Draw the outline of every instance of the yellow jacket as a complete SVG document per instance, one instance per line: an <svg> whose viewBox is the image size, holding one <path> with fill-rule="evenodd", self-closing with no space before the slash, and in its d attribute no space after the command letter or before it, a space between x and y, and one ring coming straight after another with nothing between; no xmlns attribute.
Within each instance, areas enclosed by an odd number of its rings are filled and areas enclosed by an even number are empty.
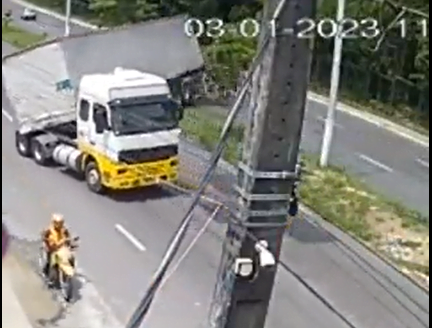
<svg viewBox="0 0 432 328"><path fill-rule="evenodd" d="M52 226L51 226L45 231L44 236L44 241L46 245L49 249L52 249L57 247L67 239L70 238L70 234L67 228L63 228L59 231L57 230Z"/></svg>

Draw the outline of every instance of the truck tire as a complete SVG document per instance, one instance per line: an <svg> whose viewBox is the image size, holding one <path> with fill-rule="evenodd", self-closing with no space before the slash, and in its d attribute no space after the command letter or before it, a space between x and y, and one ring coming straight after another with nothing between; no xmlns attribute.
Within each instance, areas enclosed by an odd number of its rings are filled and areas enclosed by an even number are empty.
<svg viewBox="0 0 432 328"><path fill-rule="evenodd" d="M46 166L50 163L50 159L48 155L45 147L39 140L35 139L34 138L31 142L31 150L32 156L34 160L37 164L42 166Z"/></svg>
<svg viewBox="0 0 432 328"><path fill-rule="evenodd" d="M22 156L23 157L31 157L32 154L31 149L31 140L28 136L20 134L19 132L15 132L15 144L18 154Z"/></svg>
<svg viewBox="0 0 432 328"><path fill-rule="evenodd" d="M85 178L88 188L93 192L97 194L101 194L104 190L102 183L101 173L100 172L98 168L96 163L92 161L91 161L86 165L85 170Z"/></svg>

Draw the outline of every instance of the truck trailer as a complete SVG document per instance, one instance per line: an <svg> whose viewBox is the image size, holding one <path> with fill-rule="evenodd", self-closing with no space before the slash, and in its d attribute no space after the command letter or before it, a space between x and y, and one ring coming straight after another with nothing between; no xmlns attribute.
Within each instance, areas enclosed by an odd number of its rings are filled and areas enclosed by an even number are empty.
<svg viewBox="0 0 432 328"><path fill-rule="evenodd" d="M78 173L93 192L100 193L106 190L129 189L157 184L163 181L173 181L177 179L179 162L179 123L182 117L182 108L179 103L183 78L200 73L205 65L197 39L186 35L183 29L187 16L179 16L148 21L112 30L102 30L45 41L32 47L18 51L2 57L2 107L12 115L16 131L15 136L16 149L21 156L33 159L37 164L46 166L56 164Z"/></svg>
<svg viewBox="0 0 432 328"><path fill-rule="evenodd" d="M73 86L70 80L64 79L53 84L59 96L70 102L62 102L62 108L45 109L41 112L30 106L27 112L16 112L16 123L15 143L17 151L21 156L33 159L37 164L46 166L55 164L74 171L85 181L92 192L101 193L106 190L116 190L136 188L158 184L164 181L174 182L178 177L179 158L178 153L180 132L179 123L183 115L182 108L171 96L168 81L157 75L126 68L119 67L108 73L82 75L78 86Z"/></svg>

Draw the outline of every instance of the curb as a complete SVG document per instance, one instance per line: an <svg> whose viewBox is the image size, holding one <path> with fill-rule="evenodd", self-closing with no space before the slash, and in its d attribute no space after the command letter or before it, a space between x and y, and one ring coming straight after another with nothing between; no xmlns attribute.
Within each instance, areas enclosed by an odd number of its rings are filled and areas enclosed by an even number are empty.
<svg viewBox="0 0 432 328"><path fill-rule="evenodd" d="M287 217L287 235L291 235L294 221L300 220L304 220L315 227L319 227L335 240L340 246L345 248L345 252L356 261L371 268L372 270L377 272L379 279L387 279L393 285L397 286L406 293L410 294L407 290L410 284L418 289L413 292L417 295L409 295L414 299L419 299L422 297L428 297L429 293L429 289L408 274L405 270L398 267L389 260L374 250L356 237L342 230L336 226L328 222L318 214L304 205L300 203L299 213L296 218ZM201 198L200 206L210 212L214 211L216 207L221 206L232 216L232 213L226 205L227 201L221 200L221 193L210 185L210 190L205 191ZM173 191L188 196L192 196L198 187L191 182L179 181L176 185L166 184L166 186ZM401 281L400 285L390 277L391 272L400 275ZM374 269L381 266L385 270ZM362 251L366 251L366 254L361 254ZM381 271L387 271L388 275ZM415 272L410 273L415 274Z"/></svg>
<svg viewBox="0 0 432 328"><path fill-rule="evenodd" d="M32 326L19 301L18 302L18 298L13 290L11 280L10 273L6 266L3 262L2 275L2 311L3 315L2 320L2 327L9 327L32 328Z"/></svg>
<svg viewBox="0 0 432 328"><path fill-rule="evenodd" d="M395 123L389 120L370 113L365 112L342 103L338 103L337 110L363 120L376 126L384 129L397 135L420 145L426 148L429 148L429 136L426 136ZM45 15L55 18L61 21L65 21L65 16L48 9L46 9L22 0L10 0L14 3L33 10ZM71 18L72 23L78 26L94 30L103 29L95 25L86 22L80 19ZM308 92L308 96L309 100L312 100L321 104L328 105L329 99L325 97L312 92Z"/></svg>
<svg viewBox="0 0 432 328"><path fill-rule="evenodd" d="M413 285L418 288L413 292L416 295L411 298L417 299L421 299L423 293L429 294L429 289L414 279L400 268L360 240L351 234L342 230L335 225L327 221L317 213L303 204L300 204L299 213L297 217L292 220L287 216L287 229L289 234L294 221L300 220L304 220L313 225L322 229L329 235L333 237L340 246L345 248L345 252L349 253L353 257L358 261L369 267L376 272L381 278L388 279L392 284L397 285L408 294L410 289L409 284ZM233 200L231 196L224 191L219 189L212 184L205 190L201 200L200 205L206 209L212 211L218 205L222 205L230 212L229 207ZM181 175L178 184L173 188L181 193L190 195L194 193L197 187L195 179L186 178ZM236 175L237 171L235 167L223 160L219 161L219 168L229 175ZM399 278L392 277L393 273L399 274ZM375 268L382 268L380 270Z"/></svg>
<svg viewBox="0 0 432 328"><path fill-rule="evenodd" d="M391 121L387 119L355 108L342 103L338 103L337 110L339 111L363 120L369 123L393 133L418 144L424 147L429 148L429 137L421 134L415 131L409 129ZM312 92L308 92L308 99L327 106L329 100L327 97L322 96Z"/></svg>

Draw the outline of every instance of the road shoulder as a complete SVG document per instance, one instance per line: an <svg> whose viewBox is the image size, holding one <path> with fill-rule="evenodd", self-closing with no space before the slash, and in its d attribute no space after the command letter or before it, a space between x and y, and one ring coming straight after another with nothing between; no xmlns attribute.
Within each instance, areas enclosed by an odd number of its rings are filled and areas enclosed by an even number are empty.
<svg viewBox="0 0 432 328"><path fill-rule="evenodd" d="M3 312L2 327L18 327L22 328L39 327L43 324L51 322L60 312L60 305L53 299L53 295L47 290L42 281L35 271L26 261L12 244L8 254L3 261L2 272L2 308Z"/></svg>

